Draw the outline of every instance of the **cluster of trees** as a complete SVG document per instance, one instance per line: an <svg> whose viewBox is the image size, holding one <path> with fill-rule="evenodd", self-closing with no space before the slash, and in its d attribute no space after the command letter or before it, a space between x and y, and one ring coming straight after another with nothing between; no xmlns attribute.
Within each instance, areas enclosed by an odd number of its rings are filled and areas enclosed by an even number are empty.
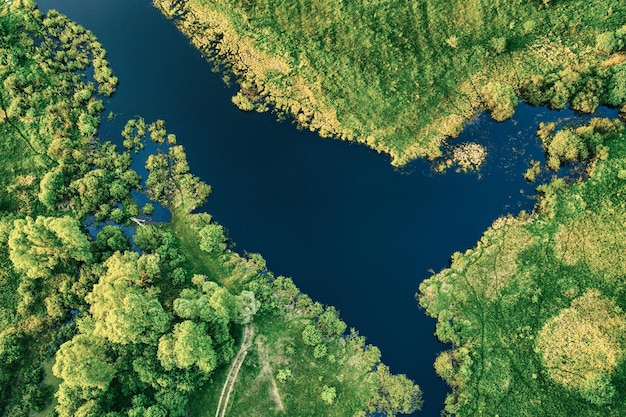
<svg viewBox="0 0 626 417"><path fill-rule="evenodd" d="M108 142L94 146L89 159L90 167L86 162L79 170L75 167L69 168L65 165L54 167L45 174L42 179L38 196L39 201L45 205L48 210L53 211L61 209L68 210L81 218L88 214L93 214L98 221L110 218L119 223L123 223L131 217L139 215L139 208L132 198L131 191L139 189L141 178L135 171L130 168L132 161L129 152L119 154L113 144Z"/></svg>
<svg viewBox="0 0 626 417"><path fill-rule="evenodd" d="M620 121L603 118L593 118L590 122L582 126L567 126L553 133L556 127L556 123L540 123L538 134L546 154L548 168L557 170L565 163L577 161L585 161L593 157L605 160L608 156L608 148L602 143L622 133L624 129L623 125Z"/></svg>
<svg viewBox="0 0 626 417"><path fill-rule="evenodd" d="M3 276L2 319L0 325L0 414L19 417L40 409L49 402L52 388L43 384L43 369L39 364L59 349L52 372L64 380L56 393L59 404L58 416L125 415L165 415L168 409L177 409L180 416L186 399L175 394L178 388L188 393L207 379L173 373L169 381L157 354L160 339L170 332L173 340L182 339L182 347L209 330L199 324L192 330L163 307L161 298L189 284L183 257L172 234L148 225L137 233L136 242L146 253L139 255L130 251L130 242L116 225L106 225L92 240L83 229L82 220L89 215L121 223L140 212L130 193L140 188L140 176L131 169L131 151L141 149L140 143L120 154L112 144L95 141L103 105L98 95L111 95L117 83L106 60L106 52L91 33L53 10L44 17L32 1L14 1L1 5L0 22L2 29L3 64L0 69L0 130L3 136L0 184L4 190L0 207ZM174 148L170 156L178 181L205 196L208 191L188 178L184 151ZM249 292L242 295L241 310L235 310L237 323L250 321L259 306ZM148 129L155 138L162 137L162 123ZM115 401L118 392L128 392L127 400ZM139 348L142 344L152 346L152 356ZM138 377L130 378L133 358ZM227 360L228 353L223 353L216 365ZM178 352L181 343L174 343L172 352ZM230 321L220 329L231 331ZM187 366L188 360L182 358L178 363ZM203 365L203 374L208 374L210 368ZM149 357L143 363L139 355ZM168 143L176 143L171 135Z"/></svg>
<svg viewBox="0 0 626 417"><path fill-rule="evenodd" d="M0 181L0 242L0 262L4 271L0 280L3 294L0 301L2 314L0 325L2 359L0 369L0 414L21 417L41 409L49 403L53 388L42 383L44 372L40 364L54 353L56 339L65 340L72 332L73 324L63 325L71 316L70 311L85 302L80 297L91 284L89 269L95 260L90 240L82 229L81 216L87 213L78 193L89 194L88 179L81 182L98 162L94 161L95 136L103 107L101 96L114 92L117 80L112 74L103 49L91 33L54 11L45 16L37 10L34 0L4 2L0 8L2 63L0 67ZM121 171L95 186L100 193L123 175ZM87 69L99 61L92 77ZM115 194L120 198L128 198L119 189ZM99 202L111 203L110 197ZM135 179L125 178L132 185Z"/></svg>
<svg viewBox="0 0 626 417"><path fill-rule="evenodd" d="M522 98L527 102L534 105L543 105L548 104L551 108L562 109L569 103L573 109L586 113L593 113L601 103L621 108L626 104L626 90L624 86L626 79L626 64L620 59L610 59L601 65L591 65L587 63L573 67L567 67L545 74L535 76L525 81L520 89Z"/></svg>
<svg viewBox="0 0 626 417"><path fill-rule="evenodd" d="M169 208L190 212L195 208L202 205L211 192L211 187L190 173L184 148L176 143L175 135L166 133L164 121L159 120L148 125L151 140L158 145L167 145L164 151L160 146L156 153L149 155L145 164L148 174L146 181L146 192L152 200L160 203ZM129 135L127 140L132 143L146 133L141 122L137 122L134 135Z"/></svg>
<svg viewBox="0 0 626 417"><path fill-rule="evenodd" d="M98 281L85 299L90 309L78 319L78 334L60 346L52 370L55 375L63 380L57 394L59 416L98 415L98 412L118 416L153 415L182 416L190 394L205 382L218 365L228 363L234 352L232 324L248 322L259 307L252 293L246 292L234 297L228 290L198 275L193 278L194 287L183 289L173 301L173 309L166 309L159 298L159 287L154 285L163 273L160 256L156 253L142 254L117 251L105 261Z"/></svg>

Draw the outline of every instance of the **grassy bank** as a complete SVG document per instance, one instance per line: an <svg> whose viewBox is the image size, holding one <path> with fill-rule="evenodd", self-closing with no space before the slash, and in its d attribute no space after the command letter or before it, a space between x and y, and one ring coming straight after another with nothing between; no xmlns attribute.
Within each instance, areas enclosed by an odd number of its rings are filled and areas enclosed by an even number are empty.
<svg viewBox="0 0 626 417"><path fill-rule="evenodd" d="M618 0L591 3L583 1L520 1L498 2L475 0L467 2L432 0L419 2L385 1L324 2L315 0L254 2L235 0L154 0L155 4L168 16L175 16L177 25L203 53L223 64L237 76L242 90L232 99L242 110L265 109L267 104L292 115L296 122L326 136L364 143L376 150L391 155L393 165L402 165L417 157L435 157L444 138L460 133L463 124L484 107L492 110L496 118L507 117L516 103L502 105L501 85L532 103L548 103L560 109L569 100L580 110L589 111L606 98L610 66L620 62L619 58L601 68L600 64L620 47L609 51L596 48L596 36L607 31L614 31L626 22L626 6Z"/></svg>

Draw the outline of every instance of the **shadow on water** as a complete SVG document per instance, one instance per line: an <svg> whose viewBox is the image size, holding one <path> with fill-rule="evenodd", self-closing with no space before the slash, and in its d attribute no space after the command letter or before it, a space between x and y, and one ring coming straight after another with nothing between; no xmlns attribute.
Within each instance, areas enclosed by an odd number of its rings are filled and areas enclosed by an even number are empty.
<svg viewBox="0 0 626 417"><path fill-rule="evenodd" d="M106 106L118 116L113 122L103 122L101 137L119 142L119 133L127 119L141 114L148 123L161 117L187 150L191 171L213 186L213 194L203 209L211 213L228 231L239 251L259 252L267 259L269 270L294 278L297 285L314 299L337 307L348 326L356 328L383 351L383 360L394 372L405 373L421 385L425 401L423 416L438 417L447 388L431 368L437 352L447 348L433 338L434 323L417 308L414 296L422 279L447 266L452 253L472 247L484 231L498 216L532 209L534 188L521 178L531 159L544 161L543 154L534 135L539 122L574 117L571 111L556 112L521 104L512 120L497 124L483 113L465 129L458 141L479 141L490 153L481 174L433 173L428 162L415 161L403 170L393 170L388 158L358 145L323 139L307 131L300 131L288 123L276 123L274 115L241 113L229 102L234 90L228 89L189 42L146 0L40 0L42 11L54 7L94 32L107 50L109 60L121 83L115 96ZM617 112L603 109L613 117Z"/></svg>

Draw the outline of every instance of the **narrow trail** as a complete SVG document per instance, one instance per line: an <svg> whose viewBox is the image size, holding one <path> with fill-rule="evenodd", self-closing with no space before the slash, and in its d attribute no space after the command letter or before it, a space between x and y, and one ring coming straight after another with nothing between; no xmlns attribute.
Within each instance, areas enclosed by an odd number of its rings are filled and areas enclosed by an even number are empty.
<svg viewBox="0 0 626 417"><path fill-rule="evenodd" d="M225 417L228 403L241 367L251 345L254 332L253 328L249 324L244 327L243 337L240 349L231 364L231 366L221 392L215 417Z"/></svg>

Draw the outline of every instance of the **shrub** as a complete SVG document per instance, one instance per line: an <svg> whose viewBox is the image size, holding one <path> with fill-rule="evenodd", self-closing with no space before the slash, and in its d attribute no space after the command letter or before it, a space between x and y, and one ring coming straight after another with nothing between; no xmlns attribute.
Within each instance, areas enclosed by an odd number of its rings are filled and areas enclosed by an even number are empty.
<svg viewBox="0 0 626 417"><path fill-rule="evenodd" d="M336 388L325 385L323 388L321 395L321 399L326 403L330 405L332 405L334 401L336 398Z"/></svg>
<svg viewBox="0 0 626 417"><path fill-rule="evenodd" d="M288 368L282 368L278 370L276 378L279 382L284 382L292 376L292 371Z"/></svg>
<svg viewBox="0 0 626 417"><path fill-rule="evenodd" d="M507 39L504 37L495 37L490 40L490 45L496 54L500 54L504 52L505 52L506 48Z"/></svg>
<svg viewBox="0 0 626 417"><path fill-rule="evenodd" d="M313 324L308 324L304 329L302 333L303 340L306 345L312 346L316 346L322 342L322 334L320 330Z"/></svg>
<svg viewBox="0 0 626 417"><path fill-rule="evenodd" d="M596 36L596 47L595 45L597 51L602 53L609 54L613 53L614 51L618 49L619 45L618 39L616 37L614 32L604 32Z"/></svg>

